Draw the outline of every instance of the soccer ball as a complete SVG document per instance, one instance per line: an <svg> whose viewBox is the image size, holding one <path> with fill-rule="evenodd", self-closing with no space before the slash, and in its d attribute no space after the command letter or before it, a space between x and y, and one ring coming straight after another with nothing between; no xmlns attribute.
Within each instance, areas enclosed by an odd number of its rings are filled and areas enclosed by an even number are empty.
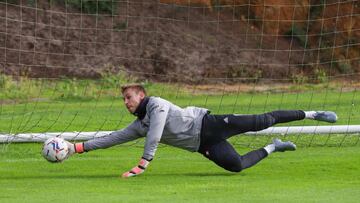
<svg viewBox="0 0 360 203"><path fill-rule="evenodd" d="M42 154L45 159L50 162L54 163L61 162L67 158L68 152L69 150L67 145L64 139L57 137L52 137L54 138L50 138L44 142L42 150Z"/></svg>

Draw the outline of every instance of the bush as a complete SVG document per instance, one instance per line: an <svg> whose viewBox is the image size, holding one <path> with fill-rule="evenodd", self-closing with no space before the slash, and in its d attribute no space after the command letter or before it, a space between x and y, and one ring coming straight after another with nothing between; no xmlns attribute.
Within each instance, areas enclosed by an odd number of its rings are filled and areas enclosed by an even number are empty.
<svg viewBox="0 0 360 203"><path fill-rule="evenodd" d="M61 0L55 0L61 3L65 3L66 5L70 5L70 6L79 10L83 13L94 14L109 14L113 15L116 13L117 1L109 0Z"/></svg>
<svg viewBox="0 0 360 203"><path fill-rule="evenodd" d="M19 0L0 0L0 2L2 2L10 4L17 4L18 5L19 4Z"/></svg>

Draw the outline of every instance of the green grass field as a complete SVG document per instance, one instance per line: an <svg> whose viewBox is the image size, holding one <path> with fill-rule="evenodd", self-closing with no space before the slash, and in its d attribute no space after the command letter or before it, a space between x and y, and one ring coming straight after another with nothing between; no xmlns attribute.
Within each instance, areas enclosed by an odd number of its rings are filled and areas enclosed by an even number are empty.
<svg viewBox="0 0 360 203"><path fill-rule="evenodd" d="M21 144L0 144L0 202L48 202L52 201L71 202L137 202L141 201L162 202L322 202L360 202L360 138L358 134L326 135L300 135L275 135L281 138L294 141L300 148L295 152L275 153L254 167L238 173L227 172L196 153L191 153L162 145L158 150L155 158L144 175L129 179L121 179L119 175L136 165L142 153L142 142L128 144L75 156L60 164L52 164L45 161L40 155L41 143ZM125 126L135 118L126 111L117 92L116 83L109 79L105 82L79 81L66 80L58 82L22 80L16 81L6 78L0 84L0 133L11 134L37 132L55 132L117 130ZM206 92L166 85L148 83L147 88L151 95L161 96L183 107L191 105L208 108L215 114L238 113L242 114L259 113L280 109L322 109L336 111L339 117L338 125L358 124L360 112L358 106L360 99L357 90L344 91L337 89L307 86L306 91L272 92ZM260 136L242 136L233 137L231 141L241 154L251 150L246 146L259 147L270 142L272 137ZM327 124L307 120L294 122L284 125L322 125Z"/></svg>
<svg viewBox="0 0 360 203"><path fill-rule="evenodd" d="M158 149L157 155L146 172L138 177L127 179L120 178L120 174L134 166L142 152L142 147L115 147L74 156L62 163L56 164L49 163L42 158L39 152L41 144L9 144L5 152L0 155L0 202L141 202L145 201L154 202L359 202L360 198L360 147L337 148L333 147L321 147L301 148L294 152L277 153L273 154L254 167L238 173L228 172L218 167L200 155L169 147L162 147ZM249 148L237 148L240 152L245 153Z"/></svg>

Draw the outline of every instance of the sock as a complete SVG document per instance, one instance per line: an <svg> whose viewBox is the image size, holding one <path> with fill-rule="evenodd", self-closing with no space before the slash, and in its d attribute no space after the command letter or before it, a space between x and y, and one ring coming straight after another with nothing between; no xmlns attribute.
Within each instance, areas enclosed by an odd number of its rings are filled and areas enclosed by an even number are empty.
<svg viewBox="0 0 360 203"><path fill-rule="evenodd" d="M270 144L264 147L264 148L268 154L268 155L275 151L275 144Z"/></svg>
<svg viewBox="0 0 360 203"><path fill-rule="evenodd" d="M305 118L312 119L314 119L316 112L317 111L304 111L305 115Z"/></svg>

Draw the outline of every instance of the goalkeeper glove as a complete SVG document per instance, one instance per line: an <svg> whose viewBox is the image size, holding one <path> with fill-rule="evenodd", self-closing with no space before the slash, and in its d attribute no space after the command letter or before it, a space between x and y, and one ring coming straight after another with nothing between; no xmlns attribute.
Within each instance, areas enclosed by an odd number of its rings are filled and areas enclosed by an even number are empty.
<svg viewBox="0 0 360 203"><path fill-rule="evenodd" d="M69 142L65 140L65 141L67 145L69 150L67 156L67 158L74 154L75 153L83 153L84 151L84 147L83 143L76 143L74 144Z"/></svg>
<svg viewBox="0 0 360 203"><path fill-rule="evenodd" d="M142 157L138 165L139 166L136 166L129 171L122 174L122 177L125 178L136 176L144 172L147 167L149 164L151 160L149 161L143 158Z"/></svg>

